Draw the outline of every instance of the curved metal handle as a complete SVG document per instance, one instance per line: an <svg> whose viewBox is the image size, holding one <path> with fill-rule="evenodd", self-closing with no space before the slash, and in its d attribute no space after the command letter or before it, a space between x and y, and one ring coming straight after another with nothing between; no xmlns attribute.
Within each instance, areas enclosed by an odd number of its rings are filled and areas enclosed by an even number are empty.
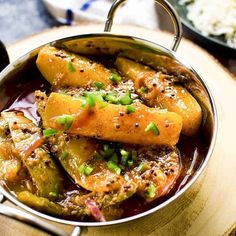
<svg viewBox="0 0 236 236"><path fill-rule="evenodd" d="M60 229L56 228L56 227L41 220L23 211L16 209L12 207L6 206L1 204L0 207L0 214L4 215L17 220L28 224L46 232L50 234L61 236L69 236L69 234Z"/></svg>
<svg viewBox="0 0 236 236"><path fill-rule="evenodd" d="M174 26L174 39L171 48L174 51L176 51L178 47L181 40L182 34L182 27L180 19L176 11L173 7L168 1L164 0L155 0L155 2L159 4L167 11L171 18ZM113 24L113 20L115 13L119 6L127 1L128 0L116 0L112 5L109 11L105 25L104 32L110 32Z"/></svg>
<svg viewBox="0 0 236 236"><path fill-rule="evenodd" d="M39 219L40 218L35 217L32 215L23 211L4 205L2 203L5 199L3 194L0 193L0 214L14 219L32 226L36 227L36 228L53 235L62 236L80 236L81 232L81 228L79 226L75 227L71 234L69 234L58 228Z"/></svg>

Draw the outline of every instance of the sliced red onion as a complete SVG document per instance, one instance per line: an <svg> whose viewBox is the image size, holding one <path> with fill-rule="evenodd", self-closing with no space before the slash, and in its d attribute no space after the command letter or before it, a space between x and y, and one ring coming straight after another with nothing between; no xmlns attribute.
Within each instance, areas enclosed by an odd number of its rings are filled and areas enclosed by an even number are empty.
<svg viewBox="0 0 236 236"><path fill-rule="evenodd" d="M89 210L90 210L91 214L94 218L96 221L100 222L104 222L106 221L105 218L97 205L95 201L90 200L86 200L85 203Z"/></svg>

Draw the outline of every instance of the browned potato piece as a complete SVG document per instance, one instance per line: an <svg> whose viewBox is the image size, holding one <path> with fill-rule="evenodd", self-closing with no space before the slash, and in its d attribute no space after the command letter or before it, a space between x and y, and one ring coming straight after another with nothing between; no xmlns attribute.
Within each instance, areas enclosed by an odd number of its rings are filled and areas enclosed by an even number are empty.
<svg viewBox="0 0 236 236"><path fill-rule="evenodd" d="M112 72L107 69L101 64L93 61L85 57L62 50L50 46L46 46L40 50L36 63L40 71L46 80L52 84L56 86L65 86L84 87L89 86L95 82L101 82L107 85L111 83L110 77L112 76Z"/></svg>
<svg viewBox="0 0 236 236"><path fill-rule="evenodd" d="M167 194L172 189L181 173L181 164L179 151L175 148L172 149L168 148L159 151L154 148L149 147L149 148L143 147L144 153L152 154L148 158L144 155L142 155L142 149L138 150L137 160L140 164L131 170L128 174L130 178L134 180L137 185L137 194L141 196L148 202L154 201L156 199Z"/></svg>
<svg viewBox="0 0 236 236"><path fill-rule="evenodd" d="M81 137L73 137L66 135L65 136L61 135L61 136L57 138L52 139L57 140L51 144L56 145L58 148L56 155L57 155L63 167L75 181L77 184L90 191L102 193L103 192L113 192L111 191L123 192L124 196L123 197L124 199L130 197L136 191L136 187L133 182L129 179L122 176L109 170L107 163L104 159L96 158L96 151L98 148L98 143L94 140L89 138ZM80 169L82 165L86 165L84 164L88 164L92 169L91 173L87 174L82 173ZM123 191L128 185L130 188L128 192ZM67 141L64 140L67 139Z"/></svg>
<svg viewBox="0 0 236 236"><path fill-rule="evenodd" d="M95 102L94 107L82 107L83 100L79 98L75 98L67 95L52 92L48 99L43 118L43 123L46 128L53 128L57 130L64 130L65 127L59 123L59 119L65 117L65 115L69 115L73 117L74 121L70 128L66 132L89 137L95 137L105 140L135 144L150 145L154 144L163 145L175 145L178 141L182 126L182 119L178 114L155 108L150 108L141 104L134 104L131 106L135 107L136 111L130 114L126 114L127 106L120 105L116 105L98 101ZM151 129L146 130L152 122Z"/></svg>
<svg viewBox="0 0 236 236"><path fill-rule="evenodd" d="M17 182L20 178L20 172L25 169L24 168L21 161L17 155L17 154L14 149L13 144L9 141L1 141L0 144L0 179L2 179L9 182Z"/></svg>
<svg viewBox="0 0 236 236"><path fill-rule="evenodd" d="M158 73L150 68L146 66L140 64L128 59L122 57L118 57L116 61L116 65L119 70L123 75L132 80L135 84L135 89L139 94L147 103L148 105L153 106L157 105L170 111L178 113L183 119L183 126L182 133L188 136L194 135L198 130L202 120L202 114L201 107L192 95L183 87L181 85L177 85L172 82L168 76L160 72Z"/></svg>

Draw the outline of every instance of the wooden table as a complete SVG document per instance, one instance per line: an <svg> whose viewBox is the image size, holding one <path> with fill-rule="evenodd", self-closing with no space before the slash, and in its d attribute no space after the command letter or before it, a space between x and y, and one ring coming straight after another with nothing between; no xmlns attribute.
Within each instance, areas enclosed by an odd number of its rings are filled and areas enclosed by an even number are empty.
<svg viewBox="0 0 236 236"><path fill-rule="evenodd" d="M102 236L107 235L121 236L128 235L134 236L143 235L157 236L196 235L228 235L236 226L236 189L235 184L236 176L235 172L236 168L236 152L235 148L236 118L236 112L233 104L236 100L236 84L235 77L231 74L209 54L204 50L186 39L183 39L178 50L177 54L190 63L203 77L206 81L215 99L218 112L218 120L219 122L218 135L214 151L208 167L206 171L192 188L174 202L163 209L149 216L127 224L106 228L85 228L82 235ZM94 32L102 32L103 25L84 25L86 26L68 27L63 27L51 30L24 40L12 45L8 49L12 61L29 50L54 39L71 35ZM115 26L113 31L117 33L133 35L139 36L168 47L172 40L172 35L164 32L147 30L138 27L130 26ZM0 215L0 227L1 231L0 235L8 236L15 235L45 235L38 231L13 220ZM57 225L70 232L73 227Z"/></svg>

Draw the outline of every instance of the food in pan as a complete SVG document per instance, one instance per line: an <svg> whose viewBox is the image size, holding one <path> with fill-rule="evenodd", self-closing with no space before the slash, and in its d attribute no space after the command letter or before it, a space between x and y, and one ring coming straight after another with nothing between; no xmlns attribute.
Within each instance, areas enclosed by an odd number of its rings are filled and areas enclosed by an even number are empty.
<svg viewBox="0 0 236 236"><path fill-rule="evenodd" d="M186 176L191 176L194 172L191 155L201 156L205 149L200 127L202 120L202 109L198 102L184 86L173 74L165 73L142 63L119 55L112 58L92 57L73 53L62 49L50 46L46 46L40 50L36 63L41 75L40 81L45 86L31 86L28 92L21 96L27 106L38 111L30 116L22 107L18 100L13 101L1 112L0 123L0 178L21 202L39 211L65 219L91 221L106 221L122 218L140 213L158 204L181 189L187 181ZM28 99L33 94L35 99Z"/></svg>

